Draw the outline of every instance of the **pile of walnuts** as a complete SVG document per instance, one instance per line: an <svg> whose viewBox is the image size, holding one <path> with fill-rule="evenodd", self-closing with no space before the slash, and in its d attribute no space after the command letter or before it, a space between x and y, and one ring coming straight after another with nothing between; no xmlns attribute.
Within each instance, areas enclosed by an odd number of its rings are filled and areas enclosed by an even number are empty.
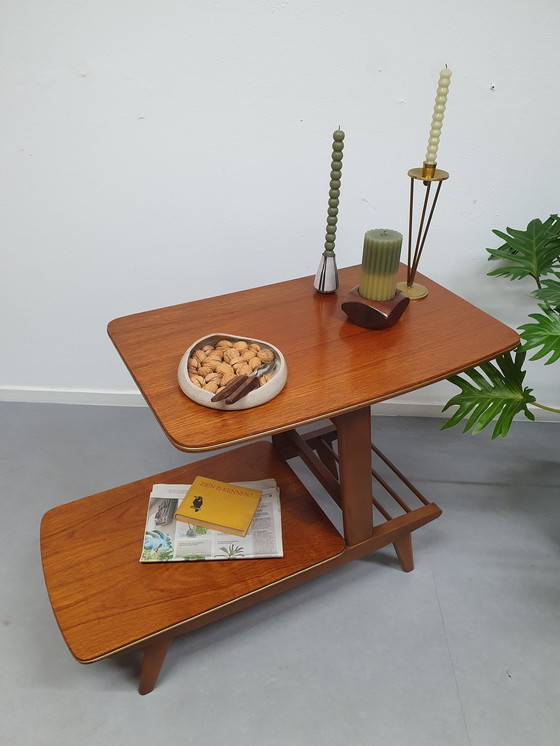
<svg viewBox="0 0 560 746"><path fill-rule="evenodd" d="M262 347L257 343L249 343L242 340L232 341L223 339L218 341L214 345L208 344L199 349L194 350L187 362L187 368L190 381L196 386L214 394L220 392L222 388L237 376L250 375L260 366L274 360L274 353L268 348ZM262 386L270 380L271 375L266 374L259 377L259 384Z"/></svg>

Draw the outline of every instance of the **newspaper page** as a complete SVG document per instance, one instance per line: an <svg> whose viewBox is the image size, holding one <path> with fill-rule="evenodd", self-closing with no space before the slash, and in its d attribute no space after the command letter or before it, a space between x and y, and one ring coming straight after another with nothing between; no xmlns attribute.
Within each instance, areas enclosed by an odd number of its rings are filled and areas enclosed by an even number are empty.
<svg viewBox="0 0 560 746"><path fill-rule="evenodd" d="M191 485L167 484L154 484L150 495L146 525L140 562L158 562L283 557L283 550L279 490L274 479L237 483L237 485L262 490L261 500L245 538L175 521L174 515L179 503Z"/></svg>

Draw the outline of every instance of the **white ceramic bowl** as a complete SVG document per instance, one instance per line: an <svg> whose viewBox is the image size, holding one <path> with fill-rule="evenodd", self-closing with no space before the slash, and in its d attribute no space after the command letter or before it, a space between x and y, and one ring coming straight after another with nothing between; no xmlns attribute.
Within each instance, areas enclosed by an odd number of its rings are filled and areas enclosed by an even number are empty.
<svg viewBox="0 0 560 746"><path fill-rule="evenodd" d="M284 387L287 377L287 368L285 360L280 350L268 342L226 333L215 333L199 339L190 346L181 359L178 370L178 381L181 389L187 397L199 404L206 407L223 410L242 410L261 405L275 397ZM267 383L253 390L236 402L230 405L223 401L211 402L213 394L196 386L190 381L187 370L187 362L193 352L207 344L214 344L222 338L233 342L238 340L245 341L249 344L257 343L272 350L275 356L275 362L272 369L267 372L273 377Z"/></svg>

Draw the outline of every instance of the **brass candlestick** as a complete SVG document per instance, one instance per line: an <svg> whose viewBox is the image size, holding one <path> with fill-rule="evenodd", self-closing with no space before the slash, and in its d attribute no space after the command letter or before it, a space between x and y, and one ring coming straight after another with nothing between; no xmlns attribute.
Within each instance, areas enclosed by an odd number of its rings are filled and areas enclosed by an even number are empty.
<svg viewBox="0 0 560 746"><path fill-rule="evenodd" d="M407 269L407 277L406 282L398 282L396 287L412 299L419 299L425 297L429 291L422 285L414 282L415 277L435 208L443 182L449 178L449 173L436 168L437 163L431 164L424 162L423 167L412 169L408 172L411 180L410 191L408 244ZM413 242L412 238L414 203L414 193L416 181L422 181L425 188L424 200L416 239L413 252L412 247ZM437 181L437 187L430 205L431 185Z"/></svg>

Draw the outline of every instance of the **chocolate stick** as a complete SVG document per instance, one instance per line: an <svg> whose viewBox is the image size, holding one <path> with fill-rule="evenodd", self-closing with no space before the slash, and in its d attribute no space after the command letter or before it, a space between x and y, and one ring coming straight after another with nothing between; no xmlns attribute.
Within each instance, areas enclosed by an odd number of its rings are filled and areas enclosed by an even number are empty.
<svg viewBox="0 0 560 746"><path fill-rule="evenodd" d="M226 404L230 405L236 402L255 388L259 386L259 381L257 377L253 375L246 378L235 390L225 401Z"/></svg>
<svg viewBox="0 0 560 746"><path fill-rule="evenodd" d="M245 375L241 375L234 378L218 393L214 395L211 399L212 402L220 401L227 398L231 394L249 377Z"/></svg>

